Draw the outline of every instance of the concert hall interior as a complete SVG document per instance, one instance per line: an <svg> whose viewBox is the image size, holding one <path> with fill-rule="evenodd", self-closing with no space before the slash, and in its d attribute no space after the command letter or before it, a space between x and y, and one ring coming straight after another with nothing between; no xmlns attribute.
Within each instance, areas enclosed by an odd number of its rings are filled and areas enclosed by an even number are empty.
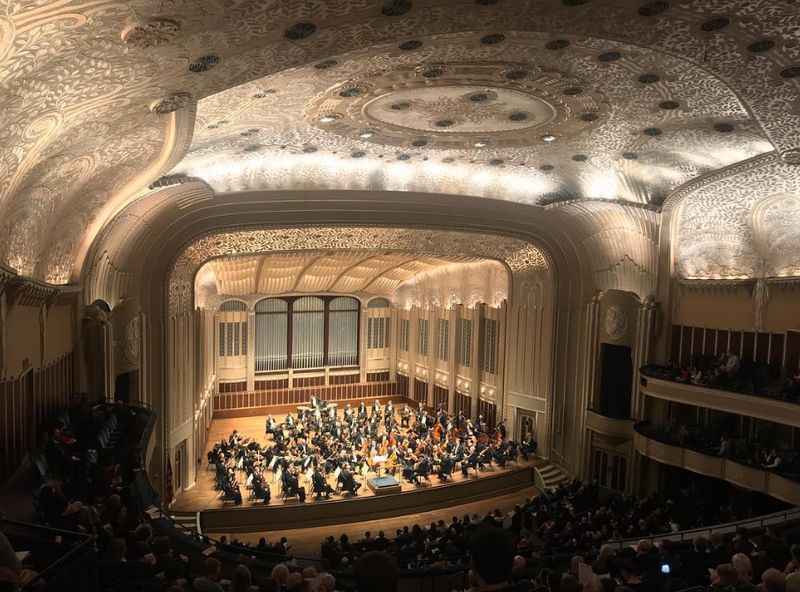
<svg viewBox="0 0 800 592"><path fill-rule="evenodd" d="M800 2L794 0L6 0L0 3L0 353L0 590L226 592L538 591L800 590L800 309Z"/></svg>

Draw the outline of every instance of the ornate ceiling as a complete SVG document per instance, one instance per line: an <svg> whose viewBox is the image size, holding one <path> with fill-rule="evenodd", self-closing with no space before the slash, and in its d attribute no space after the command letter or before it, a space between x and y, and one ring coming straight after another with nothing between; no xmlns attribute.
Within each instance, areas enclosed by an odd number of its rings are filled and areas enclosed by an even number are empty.
<svg viewBox="0 0 800 592"><path fill-rule="evenodd" d="M262 189L357 189L419 191L481 196L537 205L591 197L649 205L683 201L676 238L676 271L686 277L737 277L756 274L797 275L796 262L784 254L798 223L794 180L800 155L800 10L795 2L768 0L319 0L132 0L0 0L0 262L23 274L58 284L79 279L87 249L103 227L150 183L170 171L202 178L217 192ZM737 171L737 164L767 153L756 170ZM780 235L779 250L759 237ZM727 180L715 177L722 169L736 174Z"/></svg>
<svg viewBox="0 0 800 592"><path fill-rule="evenodd" d="M454 256L422 256L417 253L365 250L344 250L340 251L298 251L290 253L273 253L256 256L224 257L207 262L198 272L195 280L196 296L202 291L223 296L239 296L302 293L339 293L391 296L405 283L415 279L415 284L424 283L424 278L432 274L439 276L443 272L458 276L463 270L481 277L486 274L481 272L483 267L498 267L505 274L502 264L472 257Z"/></svg>

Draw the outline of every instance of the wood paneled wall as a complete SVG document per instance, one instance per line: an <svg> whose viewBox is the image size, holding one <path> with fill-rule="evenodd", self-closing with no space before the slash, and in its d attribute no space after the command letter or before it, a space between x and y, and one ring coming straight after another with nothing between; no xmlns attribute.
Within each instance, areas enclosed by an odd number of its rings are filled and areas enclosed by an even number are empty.
<svg viewBox="0 0 800 592"><path fill-rule="evenodd" d="M252 392L218 393L214 396L214 410L245 409L283 405L300 405L309 401L313 395L325 401L336 401L354 399L364 397L392 396L397 394L397 382L384 382L380 383L336 385L257 391Z"/></svg>
<svg viewBox="0 0 800 592"><path fill-rule="evenodd" d="M37 438L42 432L43 423L68 407L70 397L75 391L75 378L73 374L73 353L67 353L45 367L28 372L19 378L10 379L0 382L0 482L5 481L19 466L25 455L38 445Z"/></svg>
<svg viewBox="0 0 800 592"><path fill-rule="evenodd" d="M784 368L791 372L800 367L800 332L790 331L783 333L757 333L749 331L719 329L673 325L671 343L671 360L683 366L690 365L695 355L716 355L730 351L740 356L741 360L748 360L769 365L773 377L780 375Z"/></svg>

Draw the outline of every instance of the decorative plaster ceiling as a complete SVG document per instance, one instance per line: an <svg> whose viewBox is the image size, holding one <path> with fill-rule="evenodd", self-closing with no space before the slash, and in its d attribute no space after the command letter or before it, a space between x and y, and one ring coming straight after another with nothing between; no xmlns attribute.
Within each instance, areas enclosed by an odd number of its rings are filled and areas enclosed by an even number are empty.
<svg viewBox="0 0 800 592"><path fill-rule="evenodd" d="M407 252L364 250L341 251L307 251L287 253L273 253L256 256L239 256L217 258L203 265L197 273L195 284L196 304L201 305L214 293L218 300L229 296L272 295L303 293L342 293L392 297L408 283L414 285L404 291L403 304L418 303L420 288L424 293L428 278L434 277L440 280L447 278L452 281L436 282L440 290L444 290L460 303L463 299L464 278L472 278L485 286L487 277L501 275L506 282L495 281L492 291L486 293L483 301L494 304L506 297L508 282L505 268L499 263L474 257L450 256L427 256ZM482 295L485 290L472 288L468 293Z"/></svg>
<svg viewBox="0 0 800 592"><path fill-rule="evenodd" d="M545 255L532 244L522 240L495 235L438 230L378 227L314 227L224 232L201 237L190 244L176 260L170 276L170 306L172 313L192 307L196 288L201 285L206 292L213 283L216 288L222 282L223 289L245 292L256 285L281 289L292 283L292 291L322 292L325 286L339 287L342 291L353 292L344 288L347 284L367 293L390 294L406 281L416 276L423 276L443 266L459 263L463 265L481 260L500 261L520 277L548 274L549 266ZM371 262L363 272L355 270L363 253ZM373 285L376 292L369 292L371 285L358 278L361 273L375 281ZM220 266L220 276L216 275L213 260L226 258ZM210 263L205 273L197 273ZM311 250L310 256L300 252ZM272 262L276 267L270 270Z"/></svg>
<svg viewBox="0 0 800 592"><path fill-rule="evenodd" d="M689 61L641 47L593 38L560 38L567 46L547 50L554 37L543 33L506 32L501 43L483 44L481 31L416 38L419 48L405 51L391 43L336 56L336 65L320 69L317 64L288 70L200 100L194 141L186 158L174 171L205 179L216 191L318 187L321 183L331 188L396 189L467 194L539 204L580 197L630 200L636 203L659 203L671 190L695 176L772 149L770 143L734 92L722 81Z"/></svg>
<svg viewBox="0 0 800 592"><path fill-rule="evenodd" d="M636 0L505 0L473 3L460 0L224 0L62 0L6 0L0 15L0 262L24 274L59 284L79 278L87 248L107 222L143 188L170 170L191 170L220 190L251 188L360 188L444 191L538 203L569 197L621 198L641 203L661 201L676 186L706 172L774 148L784 164L799 162L800 13L795 3L770 0L673 0L665 3ZM540 89L512 89L529 79L506 75L504 83L478 84L506 100L506 92L524 92L527 113L538 122L546 104L562 115L578 97L598 97L598 118L573 109L562 122L578 128L545 147L536 127L530 145L487 145L480 149L413 146L412 132L446 139L447 134L405 127L411 146L385 142L386 150L345 130L325 131L305 120L307 106L334 86L436 64L446 65L442 76L423 76L425 80L446 80L464 62L521 64L575 81L581 92L557 100ZM753 192L771 195L768 170ZM392 128L378 119L377 141ZM199 127L194 129L194 107L201 100ZM706 222L713 227L724 220L708 215ZM254 84L262 85L249 97L242 94ZM740 201L738 185L727 199ZM357 119L344 112L341 125ZM190 157L177 166L191 142ZM516 134L514 127L493 134Z"/></svg>

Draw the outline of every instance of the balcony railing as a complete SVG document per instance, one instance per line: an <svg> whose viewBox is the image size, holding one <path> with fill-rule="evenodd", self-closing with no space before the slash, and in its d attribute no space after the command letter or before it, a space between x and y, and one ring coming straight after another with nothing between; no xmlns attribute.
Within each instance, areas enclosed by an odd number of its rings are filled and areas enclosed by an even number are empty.
<svg viewBox="0 0 800 592"><path fill-rule="evenodd" d="M676 379L677 374L669 368L653 366L646 366L640 369L641 377L640 389L645 395L670 401L742 415L800 428L800 403L777 397L778 390L768 391L776 396L761 395L750 392L739 392L705 384L696 384Z"/></svg>
<svg viewBox="0 0 800 592"><path fill-rule="evenodd" d="M734 454L740 454L738 457L723 456L718 455L719 446L691 435L680 438L668 431L654 426L648 422L635 424L634 448L642 455L657 461L730 482L750 490L758 491L792 504L800 505L800 474L783 470L768 469L749 461L748 454L753 448L746 445L744 455L736 452L736 445L732 446Z"/></svg>

